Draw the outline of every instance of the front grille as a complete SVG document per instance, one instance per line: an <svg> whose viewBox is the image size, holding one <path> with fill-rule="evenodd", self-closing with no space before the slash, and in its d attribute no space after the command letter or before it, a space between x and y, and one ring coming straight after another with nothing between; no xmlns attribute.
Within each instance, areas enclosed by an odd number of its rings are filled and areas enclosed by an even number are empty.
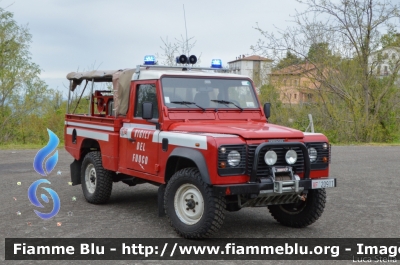
<svg viewBox="0 0 400 265"><path fill-rule="evenodd" d="M256 177L265 177L270 175L270 166L267 165L264 160L265 153L269 150L274 150L277 154L277 163L273 166L291 166L294 173L298 174L304 172L304 157L300 147L274 147L264 146L259 153ZM255 151L259 144L253 144L249 145L224 145L219 147L218 152L218 165L222 162L227 162L227 156L231 150L237 150L241 155L241 160L238 166L232 167L226 163L226 168L222 168L218 167L218 172L220 176L226 176L244 174L251 176L254 159ZM331 158L331 147L329 144L327 149L322 148L324 142L315 142L311 143L305 143L307 148L314 147L317 151L317 161L310 163L311 170L323 170L328 168ZM292 165L287 164L285 157L286 151L292 149L296 151L298 157L296 163ZM224 155L220 151L220 147L225 147L226 151ZM323 162L323 157L328 157L328 162Z"/></svg>
<svg viewBox="0 0 400 265"><path fill-rule="evenodd" d="M293 165L288 165L285 159L285 155L288 149L289 148L271 148L267 146L260 151L259 155L259 159L257 167L257 177L265 177L269 175L270 171L269 172L270 167L265 163L264 158L265 153L269 150L274 150L277 154L277 163L273 166L292 166L294 173L304 172L304 157L302 152L300 148L296 147L290 148L296 151L298 157L296 163ZM258 146L256 143L252 145L248 145L247 171L247 173L250 177L252 171L252 167L254 159L255 151Z"/></svg>

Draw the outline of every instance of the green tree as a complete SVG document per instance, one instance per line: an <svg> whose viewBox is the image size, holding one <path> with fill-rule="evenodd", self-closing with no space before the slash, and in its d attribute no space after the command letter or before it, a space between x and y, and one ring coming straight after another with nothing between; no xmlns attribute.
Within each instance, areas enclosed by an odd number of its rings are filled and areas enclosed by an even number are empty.
<svg viewBox="0 0 400 265"><path fill-rule="evenodd" d="M313 65L314 70L308 72L309 78L313 83L317 96L315 100L315 108L326 116L321 121L325 130L337 136L337 141L393 141L393 135L399 134L398 121L387 118L394 116L398 113L400 102L398 101L400 90L394 89L400 67L399 60L392 62L389 74L383 78L376 75L376 68L379 62L372 62L371 58L384 46L392 42L393 37L388 41L382 40L380 32L394 29L393 18L399 18L399 4L392 1L382 0L297 0L306 5L306 10L295 14L293 21L294 25L274 33L262 30L257 24L257 29L265 38L252 48L256 51L266 54L279 54L279 51L288 49L300 58L308 59L309 64Z"/></svg>
<svg viewBox="0 0 400 265"><path fill-rule="evenodd" d="M5 10L0 8L0 144L6 142L25 141L26 129L30 130L31 120L27 119L31 114L37 111L41 114L41 105L48 94L47 85L39 78L40 70L39 66L32 62L29 51L29 45L31 41L31 35L26 27L18 25L13 18L13 14Z"/></svg>
<svg viewBox="0 0 400 265"><path fill-rule="evenodd" d="M260 91L259 97L262 105L266 103L271 103L271 116L268 121L274 123L279 124L285 124L288 118L287 112L283 112L282 104L280 98L279 92L272 84L269 84L261 86Z"/></svg>
<svg viewBox="0 0 400 265"><path fill-rule="evenodd" d="M383 35L381 38L382 48L393 47L400 47L400 35L395 28L390 28L388 31L388 33Z"/></svg>
<svg viewBox="0 0 400 265"><path fill-rule="evenodd" d="M286 57L283 58L279 60L279 61L275 67L277 69L281 69L289 66L294 65L300 64L304 62L304 60L288 50L286 53Z"/></svg>
<svg viewBox="0 0 400 265"><path fill-rule="evenodd" d="M330 49L329 48L329 44L324 42L320 43L312 43L309 49L307 56L307 60L313 62L317 63L319 62L323 62L327 60L327 58L332 57L332 53Z"/></svg>

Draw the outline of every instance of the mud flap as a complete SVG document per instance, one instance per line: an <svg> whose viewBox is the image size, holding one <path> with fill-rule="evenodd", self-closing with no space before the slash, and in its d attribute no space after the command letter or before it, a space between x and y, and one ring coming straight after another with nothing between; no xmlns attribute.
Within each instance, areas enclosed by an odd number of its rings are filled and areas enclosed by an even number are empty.
<svg viewBox="0 0 400 265"><path fill-rule="evenodd" d="M81 169L82 161L74 160L74 162L70 164L71 180L73 186L81 184Z"/></svg>
<svg viewBox="0 0 400 265"><path fill-rule="evenodd" d="M158 213L159 217L161 217L165 216L164 201L164 197L165 189L166 185L164 184L162 185L160 185L158 189Z"/></svg>

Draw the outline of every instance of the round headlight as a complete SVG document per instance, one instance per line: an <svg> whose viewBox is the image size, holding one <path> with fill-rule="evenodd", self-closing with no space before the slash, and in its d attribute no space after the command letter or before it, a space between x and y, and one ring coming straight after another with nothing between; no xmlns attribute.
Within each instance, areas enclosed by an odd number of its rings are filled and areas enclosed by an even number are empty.
<svg viewBox="0 0 400 265"><path fill-rule="evenodd" d="M227 161L229 165L234 167L235 166L239 165L241 158L241 156L239 152L234 150L232 151L230 151L227 157Z"/></svg>
<svg viewBox="0 0 400 265"><path fill-rule="evenodd" d="M314 148L312 147L308 149L309 159L310 157L310 162L315 162L317 159L317 150Z"/></svg>
<svg viewBox="0 0 400 265"><path fill-rule="evenodd" d="M292 150L288 150L285 156L285 158L286 162L291 165L295 163L296 163L297 159L297 155L296 151Z"/></svg>
<svg viewBox="0 0 400 265"><path fill-rule="evenodd" d="M277 160L277 156L276 152L275 152L271 150L267 152L266 153L264 157L265 163L270 166L274 165L275 164Z"/></svg>

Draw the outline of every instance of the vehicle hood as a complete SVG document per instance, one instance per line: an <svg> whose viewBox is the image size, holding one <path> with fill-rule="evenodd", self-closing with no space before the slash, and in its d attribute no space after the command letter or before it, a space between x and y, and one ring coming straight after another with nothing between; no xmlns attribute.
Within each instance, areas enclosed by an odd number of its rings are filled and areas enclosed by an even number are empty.
<svg viewBox="0 0 400 265"><path fill-rule="evenodd" d="M261 122L227 122L210 123L202 122L180 122L172 124L169 128L170 131L176 131L198 133L207 133L226 134L230 134L239 135L246 139L263 139L268 138L279 139L283 139L304 138L304 133L298 130L272 124Z"/></svg>

